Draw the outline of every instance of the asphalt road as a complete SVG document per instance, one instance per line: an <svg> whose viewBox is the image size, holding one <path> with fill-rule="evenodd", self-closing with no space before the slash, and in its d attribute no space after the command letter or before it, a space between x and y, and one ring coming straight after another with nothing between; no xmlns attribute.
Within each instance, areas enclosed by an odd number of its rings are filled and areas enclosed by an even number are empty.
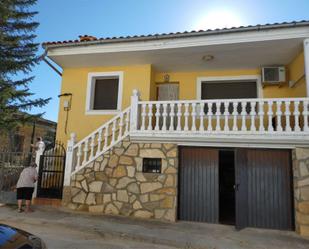
<svg viewBox="0 0 309 249"><path fill-rule="evenodd" d="M42 238L49 249L97 249L143 249L175 249L175 247L171 247L140 242L125 239L112 238L93 230L89 231L80 231L79 228L70 227L66 227L59 225L42 222L42 224L30 224L25 221L21 222L15 222L9 221L5 223L22 229L32 233Z"/></svg>

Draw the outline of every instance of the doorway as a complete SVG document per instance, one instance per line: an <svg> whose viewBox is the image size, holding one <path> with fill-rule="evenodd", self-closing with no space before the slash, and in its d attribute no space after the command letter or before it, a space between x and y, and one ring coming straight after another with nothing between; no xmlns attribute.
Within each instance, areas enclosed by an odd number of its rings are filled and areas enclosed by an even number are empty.
<svg viewBox="0 0 309 249"><path fill-rule="evenodd" d="M219 223L224 224L231 225L235 225L235 161L234 150L220 150L219 153Z"/></svg>
<svg viewBox="0 0 309 249"><path fill-rule="evenodd" d="M160 101L175 101L179 99L179 84L175 82L176 83L157 83L157 100ZM167 114L166 121L166 128L168 129L170 128L171 120L171 119L170 115L171 111L176 114L177 110L176 104L172 110L170 105L168 105L166 110ZM163 118L161 115L159 118L159 127L163 127ZM175 116L173 119L174 127L175 130L176 128L176 122L177 118L175 114ZM163 113L163 106L161 105L160 109L160 113Z"/></svg>
<svg viewBox="0 0 309 249"><path fill-rule="evenodd" d="M156 83L157 85L157 99L158 101L177 100L179 99L179 84L175 82L176 83Z"/></svg>

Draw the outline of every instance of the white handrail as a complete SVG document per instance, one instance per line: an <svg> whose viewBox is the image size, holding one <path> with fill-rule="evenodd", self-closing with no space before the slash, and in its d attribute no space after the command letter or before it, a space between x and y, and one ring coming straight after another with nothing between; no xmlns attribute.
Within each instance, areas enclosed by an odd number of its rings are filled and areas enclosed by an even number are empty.
<svg viewBox="0 0 309 249"><path fill-rule="evenodd" d="M249 102L253 101L257 102L262 101L266 102L271 101L276 101L274 102L280 101L284 101L282 102L289 101L308 101L309 99L309 98L305 97L300 97L302 98L256 98L232 99L221 99L193 100L177 100L157 101L140 101L137 103L142 104L172 104L172 103L176 104L181 103L179 104L192 103L214 103L218 102L218 101L223 103L227 101L228 102L242 102L244 101Z"/></svg>
<svg viewBox="0 0 309 249"><path fill-rule="evenodd" d="M110 125L111 124L117 119L120 117L121 113L125 113L129 111L130 109L130 107L127 108L123 111L118 114L109 120L101 126L91 133L85 137L77 143L74 145L74 149L75 148L86 140L90 139L92 135L97 133L101 130L106 126Z"/></svg>
<svg viewBox="0 0 309 249"><path fill-rule="evenodd" d="M129 120L131 107L128 107L123 111L118 114L81 140L72 147L73 158L76 160L72 160L73 165L72 170L72 176L77 172L102 155L106 152L116 144L123 140L129 133L129 127L130 123L128 122L123 123L123 120ZM123 130L123 125L125 127Z"/></svg>
<svg viewBox="0 0 309 249"><path fill-rule="evenodd" d="M230 133L263 134L267 133L278 134L288 133L292 134L309 133L308 119L309 113L308 108L309 98L252 98L248 99L224 99L202 100L153 101L137 101L142 112L139 117L142 125L136 131L144 134L165 133L169 132L186 134L189 135L195 133L209 133L232 134ZM172 109L177 106L177 110Z"/></svg>

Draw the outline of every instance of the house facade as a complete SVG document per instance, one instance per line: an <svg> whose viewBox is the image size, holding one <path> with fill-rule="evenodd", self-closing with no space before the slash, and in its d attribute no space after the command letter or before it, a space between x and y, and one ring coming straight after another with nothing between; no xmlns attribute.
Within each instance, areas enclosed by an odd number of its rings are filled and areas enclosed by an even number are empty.
<svg viewBox="0 0 309 249"><path fill-rule="evenodd" d="M43 44L49 58L63 68L57 135L57 141L68 141L64 185L63 205L76 210L158 219L169 221L185 220L236 225L236 228L253 227L289 230L295 230L301 234L309 236L309 131L308 123L309 69L309 21L272 24L225 29L155 35L98 39L91 36L82 36L79 40L59 42L48 42Z"/></svg>

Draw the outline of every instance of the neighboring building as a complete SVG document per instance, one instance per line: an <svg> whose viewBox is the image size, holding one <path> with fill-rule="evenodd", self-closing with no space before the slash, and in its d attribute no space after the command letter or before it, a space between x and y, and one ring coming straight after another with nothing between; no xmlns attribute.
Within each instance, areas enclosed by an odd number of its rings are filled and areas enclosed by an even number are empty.
<svg viewBox="0 0 309 249"><path fill-rule="evenodd" d="M57 123L52 121L40 118L34 123L28 123L24 125L17 128L9 134L9 133L0 132L0 138L1 142L0 147L0 152L3 151L8 152L8 151L12 152L16 152L29 153L30 151L31 139L33 135L35 144L36 137L42 137L46 144L53 143L56 137L56 131ZM11 144L12 148L9 148Z"/></svg>
<svg viewBox="0 0 309 249"><path fill-rule="evenodd" d="M254 227L294 230L309 237L309 129L308 125L309 83L309 58L309 21L261 25L236 28L142 36L97 39L89 36L82 36L80 40L59 42L48 42L43 45L49 58L63 68L62 85L57 134L57 141L69 140L67 153L63 203L72 209L159 219L170 221L185 220L227 224L234 224L237 228Z"/></svg>

